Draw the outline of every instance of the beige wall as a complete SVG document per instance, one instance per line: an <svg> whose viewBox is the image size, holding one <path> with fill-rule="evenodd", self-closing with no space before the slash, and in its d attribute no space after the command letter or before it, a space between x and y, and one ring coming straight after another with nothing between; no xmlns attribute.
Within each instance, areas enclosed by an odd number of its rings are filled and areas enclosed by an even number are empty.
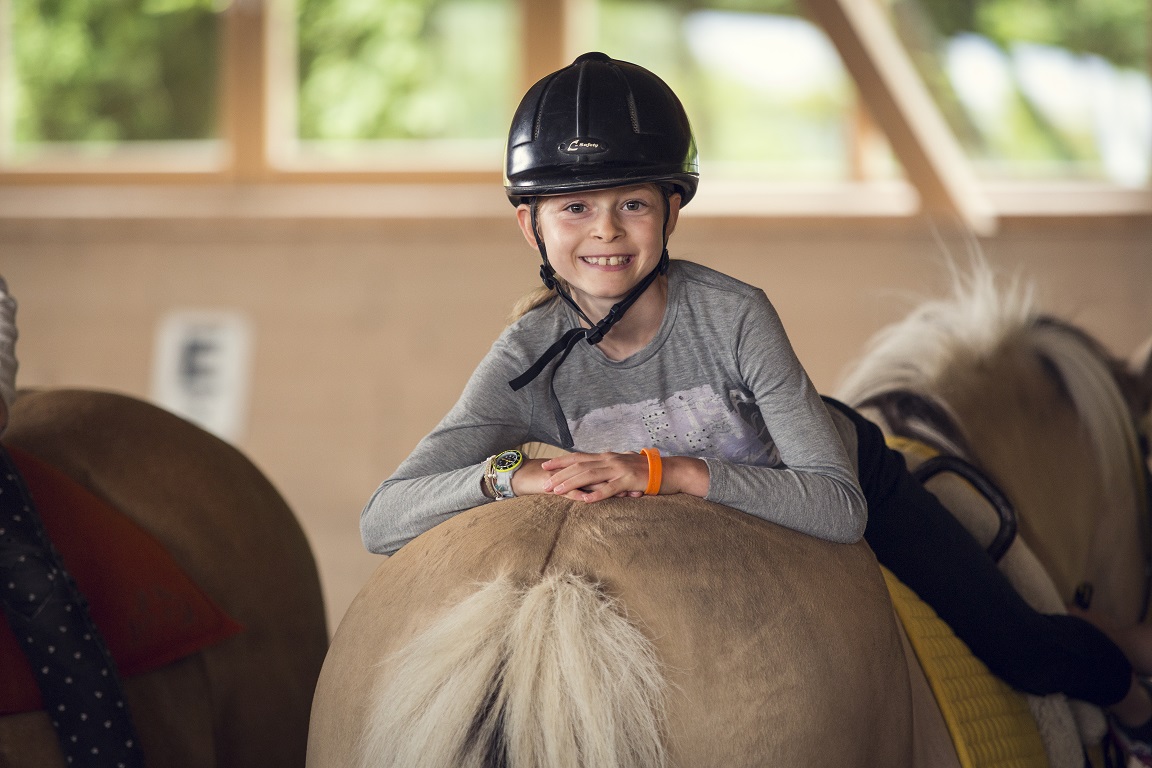
<svg viewBox="0 0 1152 768"><path fill-rule="evenodd" d="M147 397L155 327L163 314L176 309L230 309L246 314L255 327L250 416L239 445L271 477L301 518L321 564L332 629L379 559L361 550L356 522L364 500L453 402L468 375L501 328L511 302L535 283L535 262L509 216L453 220L148 219L138 220L0 219L0 268L20 302L20 385L107 388ZM922 222L779 222L695 217L688 210L673 244L673 255L698 261L764 287L777 305L796 347L818 386L828 391L874 330L907 312L913 296L938 293L947 283L939 248ZM1059 221L1009 224L983 246L996 266L1034 279L1044 308L1081 323L1118 353L1126 354L1152 332L1152 222L1146 219L1073 224Z"/></svg>

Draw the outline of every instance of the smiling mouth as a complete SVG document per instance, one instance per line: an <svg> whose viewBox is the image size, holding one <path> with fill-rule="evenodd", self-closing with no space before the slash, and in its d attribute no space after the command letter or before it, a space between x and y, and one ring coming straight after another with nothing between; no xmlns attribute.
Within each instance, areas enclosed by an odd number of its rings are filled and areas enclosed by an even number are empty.
<svg viewBox="0 0 1152 768"><path fill-rule="evenodd" d="M587 264L601 266L618 266L625 265L631 262L632 256L609 256L607 257L581 257L581 260Z"/></svg>

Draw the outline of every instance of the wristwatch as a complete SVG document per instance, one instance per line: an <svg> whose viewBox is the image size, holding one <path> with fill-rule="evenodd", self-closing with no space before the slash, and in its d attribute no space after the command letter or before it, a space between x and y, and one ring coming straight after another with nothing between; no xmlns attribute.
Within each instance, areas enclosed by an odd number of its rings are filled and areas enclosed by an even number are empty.
<svg viewBox="0 0 1152 768"><path fill-rule="evenodd" d="M512 476L523 463L523 455L519 450L511 449L501 452L492 458L489 464L489 475L491 482L491 487L495 493L495 498L499 500L516 497L512 487Z"/></svg>

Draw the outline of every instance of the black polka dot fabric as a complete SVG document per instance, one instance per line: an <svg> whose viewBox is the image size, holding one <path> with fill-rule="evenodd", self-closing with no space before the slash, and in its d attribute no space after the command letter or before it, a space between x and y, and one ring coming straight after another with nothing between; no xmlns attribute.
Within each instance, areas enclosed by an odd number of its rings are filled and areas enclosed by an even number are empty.
<svg viewBox="0 0 1152 768"><path fill-rule="evenodd" d="M141 768L144 763L113 661L90 616L88 608L47 537L25 485L6 451L0 446L0 604L33 669L46 709L54 725L67 764L89 768Z"/></svg>

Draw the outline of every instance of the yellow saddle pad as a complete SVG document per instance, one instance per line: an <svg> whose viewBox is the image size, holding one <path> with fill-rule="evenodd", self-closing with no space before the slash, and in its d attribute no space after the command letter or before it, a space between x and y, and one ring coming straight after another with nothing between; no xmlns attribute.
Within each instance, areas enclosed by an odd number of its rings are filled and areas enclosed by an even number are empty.
<svg viewBox="0 0 1152 768"><path fill-rule="evenodd" d="M927 604L886 569L882 569L893 603L939 706L955 747L960 764L965 768L1045 768L1048 764L1045 748L1024 696L993 675Z"/></svg>

